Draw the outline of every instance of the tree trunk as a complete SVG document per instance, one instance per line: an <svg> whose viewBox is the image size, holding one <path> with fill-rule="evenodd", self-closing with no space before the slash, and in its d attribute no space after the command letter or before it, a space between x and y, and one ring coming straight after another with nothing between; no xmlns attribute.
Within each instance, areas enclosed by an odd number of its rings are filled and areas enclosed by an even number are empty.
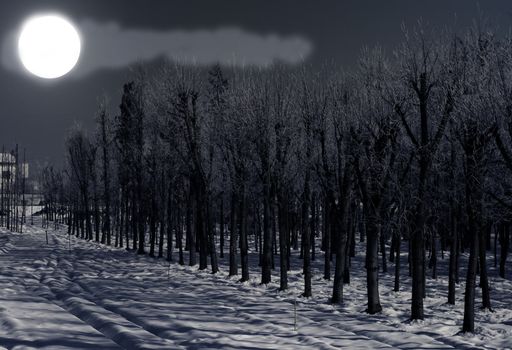
<svg viewBox="0 0 512 350"><path fill-rule="evenodd" d="M242 189L240 204L240 210L238 218L239 228L238 226L240 238L240 251L241 263L242 275L241 282L245 282L249 280L248 250L247 234L245 222L246 218L246 206L245 189Z"/></svg>
<svg viewBox="0 0 512 350"><path fill-rule="evenodd" d="M386 241L384 233L382 229L379 237L382 262L382 271L383 273L387 273L387 267L386 248L386 244L385 246Z"/></svg>
<svg viewBox="0 0 512 350"><path fill-rule="evenodd" d="M309 171L306 175L304 192L302 214L302 235L301 239L303 243L303 263L304 285L304 297L311 297L312 293L311 288L311 266L310 243L311 245L309 214L310 200L309 175Z"/></svg>
<svg viewBox="0 0 512 350"><path fill-rule="evenodd" d="M189 255L189 266L193 266L196 265L196 253L195 234L192 229L192 220L193 210L192 205L193 191L192 187L190 187L188 196L187 200L186 215L186 232L188 245Z"/></svg>
<svg viewBox="0 0 512 350"><path fill-rule="evenodd" d="M349 212L346 219L347 221L346 227L347 237L347 241L344 255L345 255L344 269L343 276L343 284L350 284L350 263L351 259L350 252L352 247L353 241L355 238L354 236L355 232L355 228L352 215L352 212Z"/></svg>
<svg viewBox="0 0 512 350"><path fill-rule="evenodd" d="M482 308L484 309L491 310L491 306L489 284L488 279L486 259L486 235L481 230L479 233L479 250L480 272L480 286L482 290ZM485 233L489 234L490 229L490 225L485 225Z"/></svg>
<svg viewBox="0 0 512 350"><path fill-rule="evenodd" d="M279 235L279 243L280 265L280 290L282 291L288 289L287 261L287 235L286 214L287 210L286 207L286 203L283 195L280 195L278 201L278 213Z"/></svg>
<svg viewBox="0 0 512 350"><path fill-rule="evenodd" d="M423 299L425 290L424 289L424 228L425 224L424 203L424 190L426 181L427 167L426 161L420 161L420 184L418 198L418 202L416 208L414 230L411 239L411 245L412 285L411 312L411 320L424 319Z"/></svg>
<svg viewBox="0 0 512 350"><path fill-rule="evenodd" d="M367 312L371 314L379 313L382 309L379 298L378 275L379 270L378 267L378 255L379 229L377 220L372 213L368 215L366 215L367 219L366 255L367 257L366 263L367 267L367 289L368 305Z"/></svg>
<svg viewBox="0 0 512 350"><path fill-rule="evenodd" d="M157 231L157 221L156 217L157 213L157 209L155 195L156 197L156 191L154 191L152 197L151 203L150 224L150 249L149 256L151 257L155 257L155 247Z"/></svg>
<svg viewBox="0 0 512 350"><path fill-rule="evenodd" d="M194 175L192 183L194 184L195 188L194 195L195 193L195 222L194 224L197 242L199 245L199 270L203 270L207 268L207 262L209 246L208 227L207 221L208 221L207 215L208 201L205 184L200 174L199 173Z"/></svg>
<svg viewBox="0 0 512 350"><path fill-rule="evenodd" d="M475 229L474 224L470 224L469 232L470 236L470 250L468 264L468 268L467 272L465 294L464 315L463 326L462 331L474 333L474 313L475 291L476 274L477 260L478 240L477 233Z"/></svg>
<svg viewBox="0 0 512 350"><path fill-rule="evenodd" d="M345 260L347 236L346 232L346 228L343 223L343 216L340 210L339 216L336 227L330 227L333 229L332 233L337 235L336 244L334 249L336 254L335 265L335 269L333 285L333 289L331 301L334 304L339 304L343 303L343 277L345 269Z"/></svg>
<svg viewBox="0 0 512 350"><path fill-rule="evenodd" d="M317 216L316 203L316 197L314 194L312 197L311 211L310 230L310 236L311 256L311 260L315 262L316 256L316 249L315 245L316 227Z"/></svg>
<svg viewBox="0 0 512 350"><path fill-rule="evenodd" d="M183 226L182 222L183 219L179 204L176 207L175 233L176 245L179 253L179 262L180 266L185 264L184 260L183 247Z"/></svg>
<svg viewBox="0 0 512 350"><path fill-rule="evenodd" d="M225 199L221 198L220 203L219 225L220 245L220 259L224 258L224 237L225 233L224 214L224 200Z"/></svg>
<svg viewBox="0 0 512 350"><path fill-rule="evenodd" d="M208 205L207 218L207 227L208 233L209 249L211 262L212 274L213 274L217 273L219 269L218 266L217 252L216 251L215 241L214 226L212 222L212 216L210 211L210 207Z"/></svg>
<svg viewBox="0 0 512 350"><path fill-rule="evenodd" d="M330 201L331 196L329 195L325 198L324 209L324 225L323 229L324 233L323 237L324 241L323 243L324 249L324 280L330 280L331 271L330 267L331 247L331 219L332 211Z"/></svg>
<svg viewBox="0 0 512 350"><path fill-rule="evenodd" d="M170 183L169 185L167 197L166 214L162 216L161 240L159 249L163 252L163 240L164 234L163 236L164 216L165 216L166 222L167 245L167 249L166 260L171 261L173 260L172 256L173 246L172 241L173 219L173 207L172 202L173 198L172 193L172 186ZM178 232L175 234L178 235Z"/></svg>
<svg viewBox="0 0 512 350"><path fill-rule="evenodd" d="M437 279L437 242L435 237L435 233L433 233L432 241L431 256L430 264L432 269L432 277L434 280Z"/></svg>
<svg viewBox="0 0 512 350"><path fill-rule="evenodd" d="M271 270L272 248L272 241L270 223L270 191L269 184L265 182L264 187L264 193L263 204L264 208L263 213L263 244L262 269L261 284L267 284L271 282Z"/></svg>
<svg viewBox="0 0 512 350"><path fill-rule="evenodd" d="M137 176L137 205L138 213L137 211L138 234L138 247L137 254L145 254L145 230L146 226L145 217L146 217L144 200L143 195L143 188L142 169L138 169L137 172L139 173Z"/></svg>
<svg viewBox="0 0 512 350"><path fill-rule="evenodd" d="M505 269L507 257L509 249L510 235L510 224L508 223L504 223L503 225L502 223L502 228L500 231L500 252L499 273L500 277L505 278L505 273L506 273Z"/></svg>
<svg viewBox="0 0 512 350"><path fill-rule="evenodd" d="M456 272L457 266L456 262L457 258L456 256L457 252L457 243L458 239L457 226L455 218L452 221L452 228L450 244L449 272L449 279L448 300L448 304L455 305L456 277Z"/></svg>
<svg viewBox="0 0 512 350"><path fill-rule="evenodd" d="M237 200L235 195L233 192L231 199L230 222L230 255L229 272L229 276L233 276L238 274L237 251L237 241L236 224L236 220Z"/></svg>
<svg viewBox="0 0 512 350"><path fill-rule="evenodd" d="M401 234L399 230L396 230L398 231L394 234L395 248L395 270L394 287L394 291L397 292L400 290L400 280L401 248Z"/></svg>

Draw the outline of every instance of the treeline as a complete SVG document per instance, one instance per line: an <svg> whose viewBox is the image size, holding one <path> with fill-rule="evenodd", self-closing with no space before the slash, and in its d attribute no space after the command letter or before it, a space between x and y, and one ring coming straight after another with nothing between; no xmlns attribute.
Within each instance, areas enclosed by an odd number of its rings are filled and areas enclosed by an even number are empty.
<svg viewBox="0 0 512 350"><path fill-rule="evenodd" d="M492 249L503 278L509 244L512 207L511 189L512 157L512 40L476 27L463 34L406 32L404 41L392 56L378 48L364 50L356 68L347 74L329 65L319 70L306 66L238 69L216 65L207 69L167 64L152 72L139 67L135 79L124 86L118 115L109 116L107 102L100 105L95 133L90 137L82 128L74 128L66 139L67 163L64 175L48 170L46 197L59 219L69 224L69 234L190 265L218 272L218 259L229 258L229 275L240 275L243 282L249 279L249 251L258 252L262 284L270 283L272 269L279 270L280 289L285 291L292 250L298 250L303 263L304 296L311 296L311 260L323 256L323 278L333 281L331 303L343 303L343 285L350 282L350 259L354 256L356 239L366 243L367 313L380 313L379 267L387 273L389 261L394 264L394 291L400 290L401 265L408 266L412 281L411 319L423 319L427 272L437 279L437 255L450 251L448 303L454 304L461 252L469 251L466 283L463 331L473 332L476 277L479 273L483 308L491 309L486 257ZM408 261L400 261L402 241L408 242Z"/></svg>

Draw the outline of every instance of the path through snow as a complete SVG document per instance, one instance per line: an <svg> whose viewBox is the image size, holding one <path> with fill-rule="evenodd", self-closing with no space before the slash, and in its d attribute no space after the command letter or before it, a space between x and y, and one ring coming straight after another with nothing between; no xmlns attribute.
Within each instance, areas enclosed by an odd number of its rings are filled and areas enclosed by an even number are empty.
<svg viewBox="0 0 512 350"><path fill-rule="evenodd" d="M63 232L48 230L50 244L46 244L44 229L30 225L23 234L0 232L0 345L10 349L205 349L332 349L339 348L362 349L420 348L443 349L470 347L467 343L430 334L418 334L382 321L382 315L373 319L368 316L360 317L357 310L337 310L332 306L314 300L298 300L298 330L294 330L294 298L291 293L279 293L271 287L258 286L256 278L245 284L240 284L222 272L216 275L172 263L170 267L163 261L135 255L122 249L110 248L71 237L71 250L68 249L68 236Z"/></svg>

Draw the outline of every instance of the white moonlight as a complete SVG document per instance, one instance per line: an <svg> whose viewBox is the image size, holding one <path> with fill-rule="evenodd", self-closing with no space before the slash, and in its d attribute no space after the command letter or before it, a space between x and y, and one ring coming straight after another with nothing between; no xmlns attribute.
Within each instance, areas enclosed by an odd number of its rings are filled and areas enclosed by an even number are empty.
<svg viewBox="0 0 512 350"><path fill-rule="evenodd" d="M35 16L27 20L23 26L18 41L18 50L21 61L24 67L31 73L41 78L50 79L54 79L62 76L71 71L78 61L80 54L81 46L81 42L79 34L76 28L67 20L61 16L52 14L46 15Z"/></svg>

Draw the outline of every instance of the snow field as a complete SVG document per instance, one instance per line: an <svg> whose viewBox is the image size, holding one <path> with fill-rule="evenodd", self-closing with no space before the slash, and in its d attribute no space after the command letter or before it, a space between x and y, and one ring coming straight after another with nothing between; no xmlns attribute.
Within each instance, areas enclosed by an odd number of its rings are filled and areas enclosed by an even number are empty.
<svg viewBox="0 0 512 350"><path fill-rule="evenodd" d="M107 247L71 237L71 250L68 249L68 237L65 231L48 230L50 240L47 246L44 229L28 225L23 235L2 231L0 237L0 345L10 349L251 349L451 349L512 349L512 282L498 277L492 267L490 272L494 313L476 311L476 322L479 332L475 335L460 335L463 305L464 269L460 270L461 282L457 287L457 299L455 307L446 304L447 286L446 268L448 263L447 256L438 262L439 277L436 281L427 277L426 320L409 323L410 280L407 276L407 254L402 254L401 292L393 293L393 264L389 264L389 273L380 275L380 291L383 313L376 315L365 314L366 295L363 245L357 245L357 257L352 261L351 284L344 286L345 303L341 306L326 304L331 293L332 281L323 280L323 254L318 254L313 266L313 298L301 298L303 283L298 252L293 252L288 291L279 292L278 266L273 272L272 281L268 286L259 285L258 253L250 254L251 280L241 284L236 276L228 277L228 257L220 260L221 271L214 276L208 271L138 255L119 248ZM297 327L295 331L295 303L297 312ZM477 306L480 295L477 289Z"/></svg>

